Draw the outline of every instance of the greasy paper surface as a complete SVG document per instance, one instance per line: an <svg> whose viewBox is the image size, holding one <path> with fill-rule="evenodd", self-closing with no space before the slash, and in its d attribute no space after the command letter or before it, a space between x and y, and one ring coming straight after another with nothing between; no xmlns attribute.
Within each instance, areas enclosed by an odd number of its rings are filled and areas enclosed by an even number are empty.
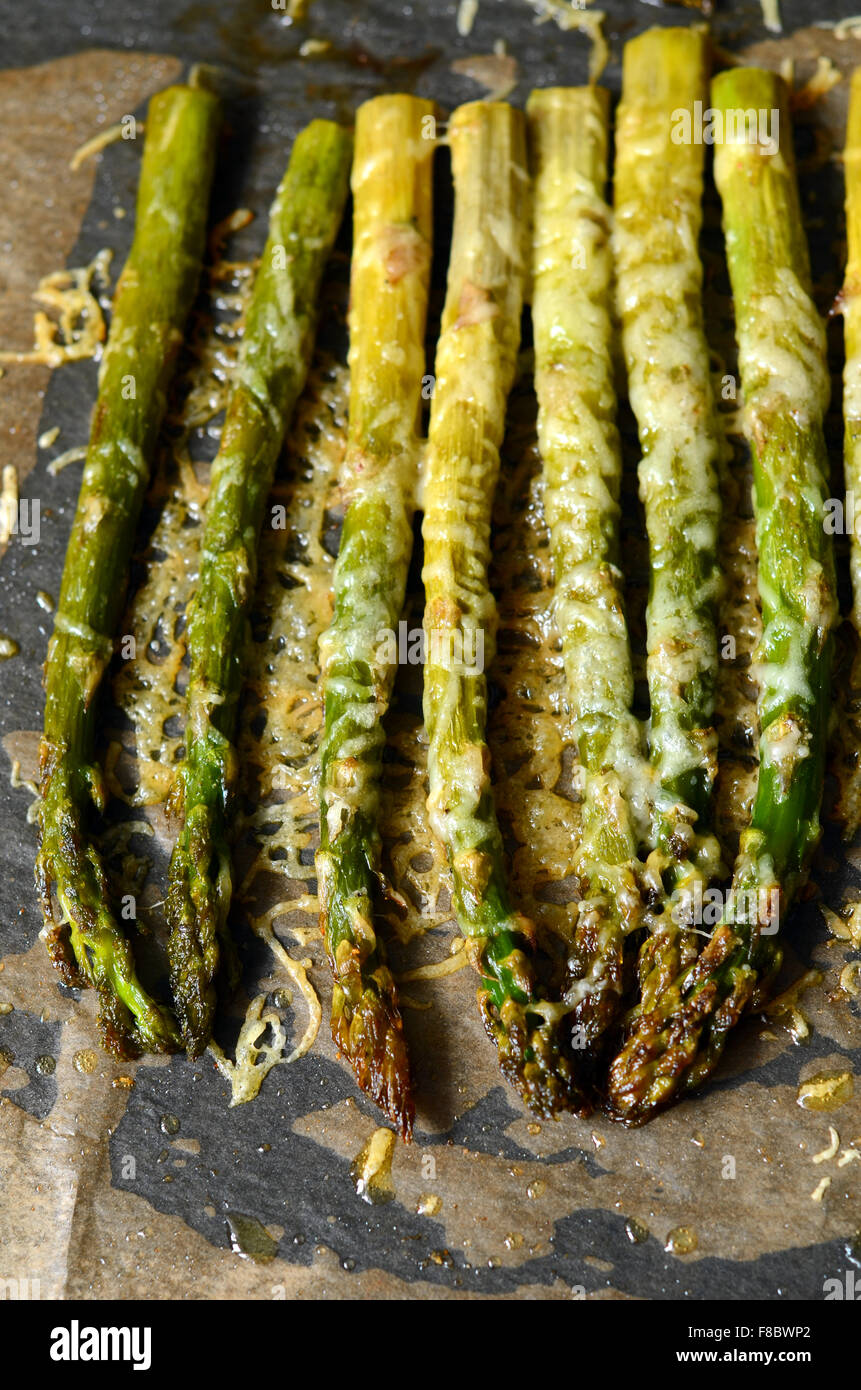
<svg viewBox="0 0 861 1390"><path fill-rule="evenodd" d="M51 619L34 601L38 589L56 596L80 469L49 477L36 437L60 424L54 453L85 442L96 367L86 363L59 369L11 366L0 381L2 461L16 463L23 495L42 501L42 538L34 547L14 536L0 564L0 629L20 642L21 654L0 666L4 776L0 792L2 950L0 1044L13 1058L0 1080L0 1172L3 1178L0 1277L49 1297L522 1297L821 1298L823 1279L841 1275L859 1255L847 1246L861 1222L861 1162L814 1161L837 1129L841 1151L861 1141L858 1096L829 1113L804 1112L796 1102L798 1083L812 1074L859 1070L859 1010L837 986L845 949L827 935L816 902L801 907L790 923L787 982L811 964L824 975L800 1000L813 1033L807 1047L795 1047L779 1020L752 1020L732 1039L716 1081L707 1091L634 1133L596 1117L537 1126L502 1082L478 1019L470 971L403 988L422 1008L405 1010L417 1092L416 1141L393 1155L394 1202L371 1207L357 1196L349 1165L380 1121L336 1058L324 1025L309 1056L270 1072L256 1101L230 1109L228 1085L208 1057L113 1064L98 1050L92 993L61 992L44 953L32 880L36 830L25 821L31 794L7 781L13 761L32 779L41 706L40 673ZM91 133L133 111L142 116L146 97L196 59L225 64L236 86L213 216L248 205L258 217L235 243L250 258L263 246L265 213L297 129L315 114L349 119L357 103L381 90L415 90L448 108L482 90L449 70L452 59L488 53L502 36L521 66L511 99L521 104L531 85L584 82L589 47L584 36L536 25L526 3L483 1L471 36L457 36L454 4L354 6L317 0L306 23L291 25L269 6L149 7L145 31L112 6L111 25L76 7L4 6L9 71L0 75L0 178L12 192L0 209L0 346L27 349L31 342L31 291L40 276L64 264L84 265L100 246L115 247L115 275L129 245L139 149L124 141L70 174L69 155ZM537 752L531 745L528 687L517 686L531 617L502 595L493 730L500 811L514 852L515 875L541 898L542 873L548 876L541 815L563 814L564 738ZM507 504L535 498L534 460L516 428L508 442L497 516L497 579L535 518ZM806 184L814 266L837 286L840 179L836 164ZM861 58L861 44L809 29L797 44L768 38L754 52L771 65L798 51L803 82L820 50L845 70ZM607 5L611 60L604 80L618 93L621 40L663 15L639 4ZM397 972L446 957L455 929L449 921L391 950ZM393 746L419 749L417 673L406 669L389 729ZM816 873L827 903L836 908L857 877L853 864L829 843ZM244 941L246 995L287 985L264 946ZM764 36L753 4L716 24L718 40L732 49ZM810 119L840 149L846 82L815 108ZM421 796L421 770L394 756L386 770L386 797ZM275 1258L257 1262L231 1249L231 1226L247 1244L248 1217L265 1226ZM318 938L299 951L285 934L289 950L314 959L311 977L328 1012L327 972ZM157 811L152 896L157 899L169 839ZM678 1227L694 1231L697 1247L686 1256L663 1249ZM447 232L444 194L438 219L436 281L443 272ZM292 1046L306 1025L299 999L286 1016ZM328 56L298 57L307 38L333 40ZM559 691L536 658L533 674L550 703ZM225 1010L224 1041L233 1037L245 996ZM825 1176L832 1179L821 1202L810 1197ZM783 4L788 29L801 7ZM633 1242L630 1221L649 1234Z"/></svg>

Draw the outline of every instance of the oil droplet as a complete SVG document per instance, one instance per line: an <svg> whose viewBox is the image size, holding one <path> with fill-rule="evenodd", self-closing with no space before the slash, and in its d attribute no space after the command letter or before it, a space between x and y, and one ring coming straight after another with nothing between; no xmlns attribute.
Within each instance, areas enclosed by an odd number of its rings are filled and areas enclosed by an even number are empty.
<svg viewBox="0 0 861 1390"><path fill-rule="evenodd" d="M454 1264L453 1258L450 1252L446 1247L442 1249L436 1249L431 1251L429 1257L430 1261L436 1265L446 1268L453 1268Z"/></svg>
<svg viewBox="0 0 861 1390"><path fill-rule="evenodd" d="M538 1199L543 1195L546 1190L546 1183L539 1179L528 1184L526 1191L528 1199Z"/></svg>
<svg viewBox="0 0 861 1390"><path fill-rule="evenodd" d="M0 1016L6 1016L12 1012L14 1007L11 1003L5 1002L0 1005Z"/></svg>
<svg viewBox="0 0 861 1390"><path fill-rule="evenodd" d="M649 1237L650 1232L646 1226L634 1219L627 1219L625 1227L626 1235L630 1242L635 1244L645 1242Z"/></svg>
<svg viewBox="0 0 861 1390"><path fill-rule="evenodd" d="M804 1109L814 1111L830 1111L836 1109L852 1097L854 1088L852 1072L847 1071L833 1073L820 1073L800 1083L797 1094L797 1104Z"/></svg>
<svg viewBox="0 0 861 1390"><path fill-rule="evenodd" d="M355 1184L357 1195L370 1204L382 1204L393 1200L395 1193L391 1175L391 1167L395 1142L395 1133L385 1127L377 1128L351 1164L351 1176Z"/></svg>
<svg viewBox="0 0 861 1390"><path fill-rule="evenodd" d="M524 1237L522 1233L514 1232L506 1235L503 1242L507 1250L515 1250L521 1248L524 1242Z"/></svg>
<svg viewBox="0 0 861 1390"><path fill-rule="evenodd" d="M133 1077L124 1074L113 1078L111 1084L113 1089L124 1089L129 1090L135 1087L135 1082Z"/></svg>
<svg viewBox="0 0 861 1390"><path fill-rule="evenodd" d="M419 1198L416 1209L417 1215L425 1215L432 1216L438 1214L442 1207L442 1199L437 1195L433 1193L422 1193Z"/></svg>
<svg viewBox="0 0 861 1390"><path fill-rule="evenodd" d="M95 1071L98 1059L95 1053L91 1050L83 1050L74 1054L73 1061L73 1066L80 1074L87 1075L91 1074Z"/></svg>
<svg viewBox="0 0 861 1390"><path fill-rule="evenodd" d="M230 1235L231 1249L242 1257L250 1259L256 1263L267 1263L273 1261L279 1246L260 1221L255 1218L236 1212L226 1212L226 1219Z"/></svg>
<svg viewBox="0 0 861 1390"><path fill-rule="evenodd" d="M275 990L273 996L273 1002L275 1006L280 1009L286 1009L290 1007L292 1003L292 996L289 990L282 988Z"/></svg>
<svg viewBox="0 0 861 1390"><path fill-rule="evenodd" d="M672 1229L667 1236L664 1248L666 1252L681 1255L689 1254L696 1250L698 1243L695 1231L689 1227L681 1226Z"/></svg>
<svg viewBox="0 0 861 1390"><path fill-rule="evenodd" d="M43 1075L50 1075L56 1070L56 1059L52 1056L48 1054L39 1055L35 1060L35 1069L38 1074Z"/></svg>
<svg viewBox="0 0 861 1390"><path fill-rule="evenodd" d="M162 1115L160 1122L160 1129L164 1134L173 1135L178 1134L180 1127L180 1122L177 1116L170 1113Z"/></svg>
<svg viewBox="0 0 861 1390"><path fill-rule="evenodd" d="M526 1128L528 1134L535 1136L541 1133L541 1126L537 1123L532 1122L527 1124Z"/></svg>

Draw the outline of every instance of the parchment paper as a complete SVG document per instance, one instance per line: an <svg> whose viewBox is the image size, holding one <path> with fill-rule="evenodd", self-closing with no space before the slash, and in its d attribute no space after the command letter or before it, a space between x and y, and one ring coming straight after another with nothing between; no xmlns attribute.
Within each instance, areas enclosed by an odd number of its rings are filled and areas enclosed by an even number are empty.
<svg viewBox="0 0 861 1390"><path fill-rule="evenodd" d="M30 795L3 777L0 793L2 959L0 973L0 1046L15 1057L0 1080L0 1278L14 1294L57 1298L822 1298L824 1281L859 1265L861 1163L811 1162L836 1126L842 1148L861 1143L861 1110L856 1097L824 1115L797 1106L798 1082L813 1074L857 1069L861 1053L859 1010L837 986L846 951L827 934L816 901L799 908L790 927L788 980L813 964L824 976L801 1000L813 1032L807 1047L795 1047L779 1021L751 1020L733 1039L716 1080L705 1093L634 1133L595 1118L536 1125L502 1083L478 1019L470 971L408 990L432 1009L406 1011L418 1096L417 1139L393 1155L394 1201L372 1207L357 1196L349 1165L380 1121L335 1056L325 1025L309 1057L270 1072L256 1102L229 1109L229 1088L208 1057L115 1064L98 1051L92 995L77 998L57 984L45 956L32 880L36 830L25 821ZM457 35L455 4L350 4L318 0L302 24L263 3L147 7L33 4L23 9L3 0L0 27L6 37L0 86L0 341L6 348L31 346L32 292L40 275L112 245L119 267L129 244L139 151L122 142L70 174L70 153L92 132L134 111L193 60L220 63L235 83L231 139L221 160L215 215L246 204L259 216L240 242L252 256L263 243L263 217L296 131L315 114L350 119L357 103L380 90L416 90L450 107L482 90L449 68L454 58L489 53L502 37L520 66L512 101L522 103L531 85L586 81L586 37L541 24L520 0L483 0L471 35ZM49 617L34 602L37 589L56 595L79 476L76 468L49 479L35 439L58 423L63 447L85 442L96 368L88 362L58 370L14 366L0 381L0 440L29 497L42 499L42 538L34 547L13 539L0 565L0 628L20 642L21 654L0 666L0 723L7 764L33 777ZM757 4L717 16L717 39L735 49L754 40L763 62L800 53L806 77L820 51L845 71L861 58L861 45L810 29L794 44L765 37ZM691 15L620 0L606 6L611 58L604 80L618 93L621 41L654 22L694 22ZM828 260L842 196L836 164L811 187L814 259ZM829 843L816 873L826 901L835 907L858 880L855 860ZM451 924L394 955L399 970L446 954ZM817 107L813 119L842 143L846 82ZM246 958L256 989L284 983L259 950ZM325 1015L330 1000L321 946L309 946ZM684 1255L664 1249L679 1227L695 1232L696 1248ZM332 40L329 55L303 60L298 49L309 38ZM787 31L803 20L801 3L783 3ZM833 1179L821 1202L810 1197L825 1176ZM852 12L852 3L827 9L830 19ZM298 1004L290 1031L305 1027Z"/></svg>

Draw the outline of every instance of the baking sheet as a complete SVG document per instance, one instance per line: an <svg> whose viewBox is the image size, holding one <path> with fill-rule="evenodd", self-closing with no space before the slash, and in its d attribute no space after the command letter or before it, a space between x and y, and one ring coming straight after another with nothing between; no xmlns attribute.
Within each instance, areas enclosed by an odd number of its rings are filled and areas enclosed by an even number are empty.
<svg viewBox="0 0 861 1390"><path fill-rule="evenodd" d="M418 1096L416 1141L393 1155L393 1201L370 1206L357 1195L350 1164L381 1121L335 1056L325 1026L308 1057L270 1072L255 1102L229 1109L229 1088L208 1057L193 1065L180 1057L116 1065L98 1052L92 995L63 990L47 965L32 881L35 829L25 821L30 795L4 778L0 787L2 965L0 1046L15 1058L0 1080L0 1171L3 1180L0 1276L59 1298L721 1298L730 1299L823 1298L823 1281L857 1266L861 1164L812 1163L834 1124L844 1146L861 1139L861 1111L855 1098L824 1115L798 1108L798 1082L816 1073L858 1070L859 1011L836 986L844 953L828 934L815 901L798 909L789 928L791 974L815 965L825 977L801 1001L813 1031L808 1045L796 1048L779 1022L753 1020L738 1032L708 1092L631 1133L596 1117L537 1126L501 1082L477 1016L469 971L409 991L434 1007L405 1014ZM120 142L71 175L68 157L91 132L144 108L147 97L197 60L221 65L231 82L229 143L220 161L214 218L241 204L257 212L257 222L235 240L238 254L260 250L265 213L296 132L314 115L350 120L357 103L384 90L412 90L449 107L483 93L475 83L450 71L454 58L490 53L502 37L519 65L513 101L522 104L531 86L586 81L589 46L586 36L542 24L521 0L482 0L471 35L458 36L455 4L348 4L317 0L302 23L262 3L111 5L38 3L23 9L3 0L4 71L0 76L0 185L11 192L0 204L0 343L30 347L33 288L41 275L112 245L119 267L131 240L131 218L115 218L114 207L132 210L139 155L132 142ZM21 655L0 665L0 730L7 761L32 764L50 619L36 604L37 590L56 594L80 474L74 467L50 479L37 436L60 423L63 446L85 442L96 367L82 362L65 368L13 367L0 379L0 438L22 481L22 495L42 502L40 544L13 539L0 563L0 629L18 641ZM716 40L775 65L792 52L812 61L823 50L845 71L861 58L861 45L812 28L791 43L766 36L757 4L718 10ZM835 269L832 242L841 197L839 169L835 165L803 184L815 265ZM697 22L688 12L619 1L605 5L611 58L602 80L618 93L622 41L654 22ZM832 907L859 881L854 862L829 842L817 876ZM282 984L262 945L245 940L246 991ZM394 954L400 970L446 954L450 925ZM842 141L845 82L814 111L813 121ZM298 52L308 38L332 40L330 54L306 60ZM329 1009L322 947L316 944L312 977ZM806 21L804 4L782 4L787 35ZM415 693L402 689L401 718L415 717ZM823 1176L833 1178L822 1202L810 1198ZM288 1026L297 1037L305 1021L298 1004ZM827 8L829 19L853 13L852 3ZM683 1255L684 1240L676 1232L695 1232L696 1248ZM228 1037L237 1020L229 1008L221 1026Z"/></svg>

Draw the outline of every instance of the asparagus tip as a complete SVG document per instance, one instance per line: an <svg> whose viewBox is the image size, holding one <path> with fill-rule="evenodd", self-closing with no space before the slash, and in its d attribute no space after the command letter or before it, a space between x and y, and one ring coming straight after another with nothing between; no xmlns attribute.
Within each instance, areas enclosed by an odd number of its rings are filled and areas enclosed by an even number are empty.
<svg viewBox="0 0 861 1390"><path fill-rule="evenodd" d="M497 1047L500 1069L505 1079L517 1090L525 1104L540 1119L551 1120L563 1112L572 1112L584 1118L591 1112L592 1106L576 1081L570 1061L558 1042L558 1025L548 1024L542 1017L536 1025L527 1005L521 1005L509 997L499 1011L489 990L480 988L478 992L479 1007L486 1031Z"/></svg>
<svg viewBox="0 0 861 1390"><path fill-rule="evenodd" d="M414 1114L408 1057L402 1021L396 1000L394 982L386 966L379 966L369 981L366 975L364 984L359 969L342 976L335 984L332 1009L332 1036L341 1054L349 1061L358 1085L384 1112L395 1126L404 1142L411 1142Z"/></svg>

